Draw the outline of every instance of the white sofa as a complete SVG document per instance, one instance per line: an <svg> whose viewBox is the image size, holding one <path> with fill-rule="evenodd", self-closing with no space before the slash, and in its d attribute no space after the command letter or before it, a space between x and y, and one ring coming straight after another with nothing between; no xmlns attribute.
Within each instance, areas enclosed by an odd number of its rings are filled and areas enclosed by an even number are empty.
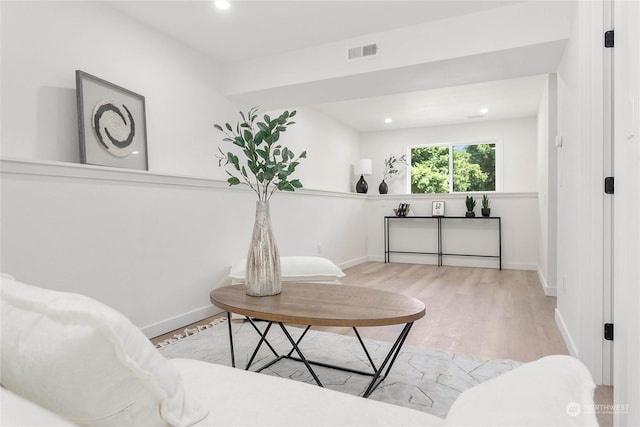
<svg viewBox="0 0 640 427"><path fill-rule="evenodd" d="M2 401L2 425L98 425L125 426L186 425L354 426L523 425L548 426L571 425L579 426L598 425L593 410L593 382L587 369L577 360L568 356L550 356L525 365L464 392L453 405L445 420L426 413L342 393L299 382L188 359L165 360L141 332L121 314L98 302L82 295L52 291L24 284L3 276L1 287L2 312L1 361Z"/></svg>

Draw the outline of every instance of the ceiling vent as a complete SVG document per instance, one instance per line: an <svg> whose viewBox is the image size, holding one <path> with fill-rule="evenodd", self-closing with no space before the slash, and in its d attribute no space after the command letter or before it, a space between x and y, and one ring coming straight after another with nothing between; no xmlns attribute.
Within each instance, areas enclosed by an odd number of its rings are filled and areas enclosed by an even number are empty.
<svg viewBox="0 0 640 427"><path fill-rule="evenodd" d="M378 51L377 43L351 48L348 51L348 59L350 60L377 55Z"/></svg>

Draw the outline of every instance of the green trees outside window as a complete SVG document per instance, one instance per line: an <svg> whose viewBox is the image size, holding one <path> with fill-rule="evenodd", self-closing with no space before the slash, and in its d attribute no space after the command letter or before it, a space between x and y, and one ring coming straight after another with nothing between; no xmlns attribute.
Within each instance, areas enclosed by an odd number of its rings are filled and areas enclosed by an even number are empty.
<svg viewBox="0 0 640 427"><path fill-rule="evenodd" d="M496 165L496 144L480 144L415 147L411 149L411 194L428 193L438 193L484 191L495 191L496 187L495 169Z"/></svg>

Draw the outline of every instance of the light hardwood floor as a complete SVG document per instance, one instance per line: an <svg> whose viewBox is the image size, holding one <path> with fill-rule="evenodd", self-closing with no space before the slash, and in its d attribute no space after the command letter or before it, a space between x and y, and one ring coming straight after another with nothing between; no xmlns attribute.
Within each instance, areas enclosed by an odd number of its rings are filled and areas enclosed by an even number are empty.
<svg viewBox="0 0 640 427"><path fill-rule="evenodd" d="M396 292L415 297L426 304L426 316L415 323L406 344L489 359L505 358L526 362L548 355L568 353L554 320L556 298L545 296L536 273L532 271L508 270L392 263L367 262L345 270L346 276L340 281L344 284L368 287ZM358 328L364 338L393 342L397 336L402 325L372 328ZM596 403L605 404L612 402L612 387L599 387L596 391ZM612 417L605 414L597 414L601 426L612 425ZM336 333L353 334L350 328L321 328ZM172 336L174 332L152 339L154 343ZM208 322L219 315L202 321Z"/></svg>
<svg viewBox="0 0 640 427"><path fill-rule="evenodd" d="M424 318L416 322L407 340L407 344L455 353L467 354L489 359L505 358L526 362L551 354L569 354L554 320L555 298L545 296L539 283L536 272L528 271L505 270L408 264L367 262L346 270L347 275L341 282L348 284L392 291L415 297L426 304L426 314ZM390 341L398 334L399 327L363 328L361 332L363 336L374 339Z"/></svg>

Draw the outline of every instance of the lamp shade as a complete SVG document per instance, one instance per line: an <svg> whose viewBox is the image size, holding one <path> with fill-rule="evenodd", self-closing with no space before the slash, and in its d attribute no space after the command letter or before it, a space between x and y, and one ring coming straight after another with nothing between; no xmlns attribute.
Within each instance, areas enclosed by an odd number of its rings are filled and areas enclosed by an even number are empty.
<svg viewBox="0 0 640 427"><path fill-rule="evenodd" d="M372 173L372 160L370 159L361 159L357 161L356 170L356 174L367 175L371 175Z"/></svg>

